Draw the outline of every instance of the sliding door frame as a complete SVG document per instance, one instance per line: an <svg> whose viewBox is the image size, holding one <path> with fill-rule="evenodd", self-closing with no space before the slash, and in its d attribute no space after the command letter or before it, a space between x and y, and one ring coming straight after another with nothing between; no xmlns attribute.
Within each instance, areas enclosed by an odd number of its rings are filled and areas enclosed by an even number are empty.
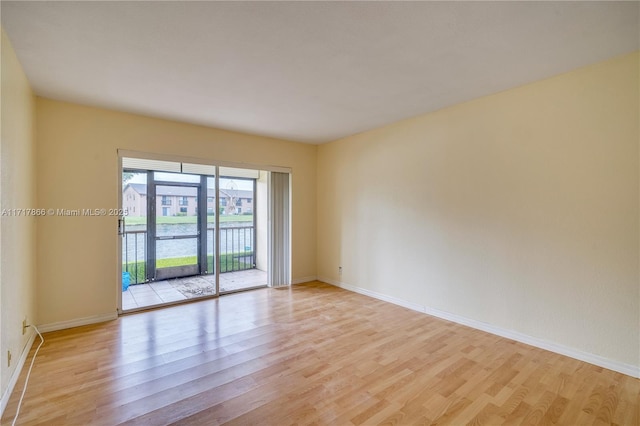
<svg viewBox="0 0 640 426"><path fill-rule="evenodd" d="M220 168L224 167L286 173L290 175L289 182L289 191L291 195L293 177L293 173L290 167L261 164L236 162L175 155L154 153L121 149L116 149L119 179L118 180L118 209L122 210L123 206L122 193L123 186L121 177L123 170L122 158L161 161L175 163L188 164L215 167L215 185L216 191L215 204L216 218L214 236L214 251L216 294L212 298L219 297L220 293L220 232L219 213L220 205L219 182ZM118 230L117 235L118 241L116 245L117 253L117 265L115 279L118 288L116 299L118 314L122 314L122 292L121 288L122 278L122 244L124 228L121 221L122 217L118 217ZM199 210L202 202L204 202L206 212L206 194L198 200ZM212 176L206 173L191 172L191 174L198 174L205 179ZM291 265L291 242L289 238L289 269ZM254 248L256 243L254 234ZM256 220L254 212L254 225ZM291 226L291 221L289 221L289 229ZM256 192L254 183L254 195ZM206 234L200 237L206 238ZM291 203L288 208L291 209Z"/></svg>

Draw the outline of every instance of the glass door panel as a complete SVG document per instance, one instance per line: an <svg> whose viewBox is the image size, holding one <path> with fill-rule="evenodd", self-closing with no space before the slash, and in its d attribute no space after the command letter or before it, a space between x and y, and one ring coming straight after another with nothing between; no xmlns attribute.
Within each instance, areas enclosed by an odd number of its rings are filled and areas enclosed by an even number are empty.
<svg viewBox="0 0 640 426"><path fill-rule="evenodd" d="M219 198L220 203L219 220L219 270L220 274L219 285L221 294L263 286L267 284L267 273L258 268L257 249L257 215L260 208L256 209L257 203L257 185L260 178L260 172L256 170L229 168L221 168L219 182Z"/></svg>

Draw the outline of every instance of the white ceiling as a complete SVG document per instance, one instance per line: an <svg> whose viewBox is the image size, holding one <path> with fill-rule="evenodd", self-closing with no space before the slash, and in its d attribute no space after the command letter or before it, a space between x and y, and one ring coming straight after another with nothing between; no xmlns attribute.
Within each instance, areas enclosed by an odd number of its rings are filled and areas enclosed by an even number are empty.
<svg viewBox="0 0 640 426"><path fill-rule="evenodd" d="M182 2L0 2L1 21L36 93L45 97L302 142L321 143L513 87L639 49L639 2Z"/></svg>

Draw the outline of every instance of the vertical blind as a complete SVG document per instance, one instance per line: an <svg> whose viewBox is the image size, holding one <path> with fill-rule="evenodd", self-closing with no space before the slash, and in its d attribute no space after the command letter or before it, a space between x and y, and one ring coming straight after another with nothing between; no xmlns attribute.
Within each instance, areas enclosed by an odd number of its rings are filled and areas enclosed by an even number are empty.
<svg viewBox="0 0 640 426"><path fill-rule="evenodd" d="M290 175L287 173L271 172L269 178L269 216L270 220L269 229L269 285L272 287L290 286L290 227L289 222L290 202L289 195Z"/></svg>

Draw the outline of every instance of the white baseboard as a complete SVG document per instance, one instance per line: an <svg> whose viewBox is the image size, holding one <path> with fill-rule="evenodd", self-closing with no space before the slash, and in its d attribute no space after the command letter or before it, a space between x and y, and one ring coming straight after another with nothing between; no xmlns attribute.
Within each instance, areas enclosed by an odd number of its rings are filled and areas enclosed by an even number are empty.
<svg viewBox="0 0 640 426"><path fill-rule="evenodd" d="M523 343L608 369L633 377L640 378L640 367L612 360L607 358L541 339L512 330L506 329L451 313L432 308L400 299L324 277L318 277L319 280L341 288L381 300L436 317Z"/></svg>
<svg viewBox="0 0 640 426"><path fill-rule="evenodd" d="M322 277L318 277L318 280L354 292L378 299L413 310L424 313L424 307L421 305L383 294L334 280Z"/></svg>
<svg viewBox="0 0 640 426"><path fill-rule="evenodd" d="M116 310L115 312L97 315L89 317L80 318L72 320L64 321L54 323L39 325L38 328L41 333L49 332L81 326L114 320L118 318L118 314Z"/></svg>
<svg viewBox="0 0 640 426"><path fill-rule="evenodd" d="M13 373L10 378L7 388L0 401L0 418L4 413L4 411L9 401L11 395L13 391L24 366L28 355L35 339L37 335L30 327L31 334L22 352L17 365Z"/></svg>
<svg viewBox="0 0 640 426"><path fill-rule="evenodd" d="M304 283L313 281L317 280L317 277L315 276L306 276L308 277L303 277L292 279L291 283L292 285Z"/></svg>

